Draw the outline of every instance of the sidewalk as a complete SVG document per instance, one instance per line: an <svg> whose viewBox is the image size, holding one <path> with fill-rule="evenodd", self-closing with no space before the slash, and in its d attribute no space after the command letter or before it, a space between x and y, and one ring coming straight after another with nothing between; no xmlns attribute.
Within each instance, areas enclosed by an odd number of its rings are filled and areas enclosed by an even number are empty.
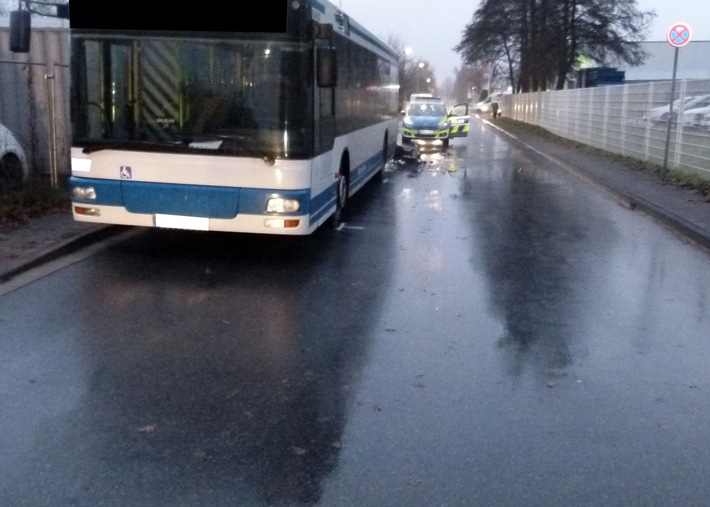
<svg viewBox="0 0 710 507"><path fill-rule="evenodd" d="M52 213L33 219L24 224L12 225L0 225L0 284L22 272L77 249L106 235L111 227L75 222L69 211Z"/></svg>
<svg viewBox="0 0 710 507"><path fill-rule="evenodd" d="M630 169L608 157L594 154L574 148L571 144L556 142L508 122L483 120L489 125L510 137L512 141L530 149L565 169L611 193L621 202L630 208L643 212L710 250L710 202L697 192L662 182L659 177L644 171ZM77 249L106 236L115 228L74 221L69 211L62 213L54 213L30 220L27 224L0 227L0 284L19 273Z"/></svg>
<svg viewBox="0 0 710 507"><path fill-rule="evenodd" d="M710 200L696 191L668 183L663 182L659 176L640 169L631 169L612 157L575 148L572 142L559 142L539 135L510 121L484 121L507 135L512 139L574 174L599 187L613 195L628 207L645 213L705 248L710 249ZM502 124L505 130L496 124Z"/></svg>

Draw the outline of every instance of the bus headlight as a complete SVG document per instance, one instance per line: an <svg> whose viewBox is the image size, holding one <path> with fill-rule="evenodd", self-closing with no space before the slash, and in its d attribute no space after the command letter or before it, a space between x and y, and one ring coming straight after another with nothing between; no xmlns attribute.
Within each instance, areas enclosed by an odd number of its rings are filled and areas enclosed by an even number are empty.
<svg viewBox="0 0 710 507"><path fill-rule="evenodd" d="M73 198L79 199L90 200L96 200L96 193L94 187L87 187L77 186L72 188L71 194Z"/></svg>
<svg viewBox="0 0 710 507"><path fill-rule="evenodd" d="M266 212L271 213L291 213L299 211L300 207L300 202L295 199L291 199L280 197L273 197L268 200L266 208Z"/></svg>

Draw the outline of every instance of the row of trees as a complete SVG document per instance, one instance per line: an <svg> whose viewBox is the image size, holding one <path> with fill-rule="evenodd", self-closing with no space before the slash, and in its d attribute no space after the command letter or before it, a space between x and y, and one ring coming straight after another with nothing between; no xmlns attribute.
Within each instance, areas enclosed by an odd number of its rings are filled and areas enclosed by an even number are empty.
<svg viewBox="0 0 710 507"><path fill-rule="evenodd" d="M399 63L398 70L399 72L400 94L399 98L400 104L404 104L412 93L438 93L439 86L437 84L433 69L429 62L420 58L409 49L398 36L391 35L388 40L388 45L398 53L399 57Z"/></svg>
<svg viewBox="0 0 710 507"><path fill-rule="evenodd" d="M637 9L636 0L483 0L473 16L473 21L466 26L460 43L454 48L462 57L465 72L500 72L506 76L510 87L516 92L539 91L564 88L572 73L582 60L591 60L600 65L611 65L622 62L634 66L642 64L647 56L639 43L644 40L647 29L655 15L653 11L642 12Z"/></svg>
<svg viewBox="0 0 710 507"><path fill-rule="evenodd" d="M388 42L399 54L400 101L405 102L410 93L431 91L454 101L481 100L494 89L508 89L518 92L540 91L565 88L583 62L592 62L594 66L641 65L647 57L640 43L645 40L646 32L655 15L654 11L639 11L636 0L482 0L471 21L464 29L460 43L451 49L461 54L463 67L456 70L455 81L438 86L431 65L427 62L407 53L406 48L399 38L391 35Z"/></svg>

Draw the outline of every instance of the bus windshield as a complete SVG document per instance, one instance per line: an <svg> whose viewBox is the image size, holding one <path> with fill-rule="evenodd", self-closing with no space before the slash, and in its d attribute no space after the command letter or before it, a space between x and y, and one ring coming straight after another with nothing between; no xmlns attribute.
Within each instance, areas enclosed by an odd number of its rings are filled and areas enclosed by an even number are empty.
<svg viewBox="0 0 710 507"><path fill-rule="evenodd" d="M310 126L312 121L312 82L307 43L264 41L249 39L214 39L133 37L129 40L115 35L99 37L93 36L78 36L73 39L73 145L87 149L118 148L135 150L163 148L181 152L199 152L223 155L266 156L277 158L304 158L312 156L313 144Z"/></svg>

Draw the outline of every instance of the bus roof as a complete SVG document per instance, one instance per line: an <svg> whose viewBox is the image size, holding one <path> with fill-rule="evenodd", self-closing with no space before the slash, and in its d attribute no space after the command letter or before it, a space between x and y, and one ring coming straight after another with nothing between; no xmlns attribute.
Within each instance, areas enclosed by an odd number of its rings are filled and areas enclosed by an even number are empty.
<svg viewBox="0 0 710 507"><path fill-rule="evenodd" d="M329 23L333 25L335 31L349 38L355 42L372 50L389 59L397 60L398 56L394 49L384 42L355 20L351 18L343 11L327 0L311 0L314 20L320 23Z"/></svg>

